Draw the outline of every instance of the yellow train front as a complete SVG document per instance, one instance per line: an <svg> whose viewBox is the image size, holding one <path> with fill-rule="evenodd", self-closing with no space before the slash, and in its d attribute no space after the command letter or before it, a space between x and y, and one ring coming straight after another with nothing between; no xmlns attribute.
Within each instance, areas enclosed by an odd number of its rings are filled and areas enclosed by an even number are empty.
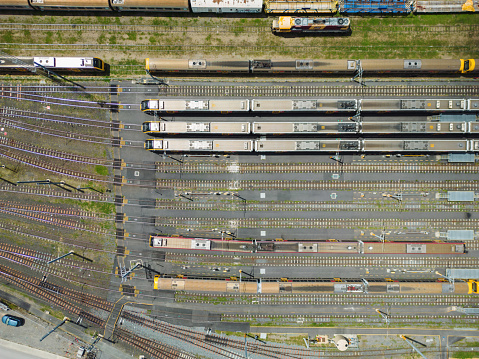
<svg viewBox="0 0 479 359"><path fill-rule="evenodd" d="M351 34L350 21L348 18L314 18L302 17L282 16L273 20L272 27L272 32L276 34Z"/></svg>

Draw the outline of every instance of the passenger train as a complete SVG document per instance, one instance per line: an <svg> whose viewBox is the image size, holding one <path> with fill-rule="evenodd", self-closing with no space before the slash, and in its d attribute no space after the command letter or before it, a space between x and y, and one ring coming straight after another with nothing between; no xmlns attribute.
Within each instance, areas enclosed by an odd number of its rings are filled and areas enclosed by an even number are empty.
<svg viewBox="0 0 479 359"><path fill-rule="evenodd" d="M437 254L460 255L465 253L465 244L462 242L446 243L428 242L386 242L330 241L279 241L239 240L228 240L195 238L177 237L157 235L152 235L149 239L149 244L151 248L163 249L180 249L248 253L335 253L339 254L343 253L376 254Z"/></svg>
<svg viewBox="0 0 479 359"><path fill-rule="evenodd" d="M319 60L307 59L275 60L219 60L197 59L164 59L146 58L146 69L152 73L181 75L186 74L211 74L244 75L248 74L261 75L277 74L292 75L345 75L354 76L358 71L362 71L363 75L381 76L390 75L405 76L466 74L475 75L479 74L479 67L475 66L479 59L367 59L359 60L337 59L323 59Z"/></svg>
<svg viewBox="0 0 479 359"><path fill-rule="evenodd" d="M308 98L287 99L289 98L265 99L214 99L208 100L174 99L166 98L164 99L146 99L141 102L140 107L143 112L150 114L160 114L192 112L196 114L205 113L243 113L252 112L265 113L300 112L305 113L309 112L314 113L352 113L357 111L368 112L417 112L429 111L440 112L469 111L479 111L479 99L466 99L462 98L448 99L439 98L431 99L344 99L324 98L320 99Z"/></svg>
<svg viewBox="0 0 479 359"><path fill-rule="evenodd" d="M142 126L143 133L153 135L196 135L200 134L215 135L244 135L249 134L266 135L270 134L279 135L326 135L349 134L409 134L413 135L432 134L442 135L479 134L479 124L475 115L470 115L473 120L467 121L448 122L408 121L395 121L385 122L381 121L341 122L252 122L205 122L191 121L187 122L181 121L145 121Z"/></svg>
<svg viewBox="0 0 479 359"><path fill-rule="evenodd" d="M364 283L360 281L354 282L332 282L299 281L287 280L286 278L273 281L261 280L261 285L258 285L258 281L245 278L240 283L235 276L231 279L202 279L180 278L167 278L159 276L154 276L154 290L164 290L226 294L336 294L359 293L396 295L401 294L415 295L432 294L478 294L478 281L472 279L465 282L457 281L453 284L448 282L401 282L393 281Z"/></svg>
<svg viewBox="0 0 479 359"><path fill-rule="evenodd" d="M107 71L108 66L102 59L95 57L49 57L45 56L23 57L12 57L0 56L0 73L25 73L42 67L60 73L68 73L72 74L79 73L93 73L102 74Z"/></svg>
<svg viewBox="0 0 479 359"><path fill-rule="evenodd" d="M266 138L261 138L256 140L238 139L213 139L197 138L193 139L179 138L167 139L147 139L144 144L145 149L149 151L168 152L237 152L241 153L256 152L313 152L335 153L339 152L354 153L448 153L479 153L479 139L455 139L441 140L419 139L412 140L394 139L319 139L289 139L285 140Z"/></svg>

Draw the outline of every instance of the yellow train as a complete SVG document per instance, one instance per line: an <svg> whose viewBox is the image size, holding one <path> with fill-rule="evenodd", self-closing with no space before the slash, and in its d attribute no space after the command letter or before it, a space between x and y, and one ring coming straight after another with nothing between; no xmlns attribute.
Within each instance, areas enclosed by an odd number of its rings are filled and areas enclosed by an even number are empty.
<svg viewBox="0 0 479 359"><path fill-rule="evenodd" d="M367 286L361 282L311 282L293 281L285 279L269 282L262 282L260 286L256 281L238 281L235 277L226 280L222 279L215 280L211 279L169 278L163 278L157 275L154 279L154 289L159 290L165 290L220 293L255 294L326 294L359 293L367 292L371 294L479 294L477 280L470 280L467 282L456 282L454 285L446 281L434 282L397 282L393 281L381 282L371 282Z"/></svg>

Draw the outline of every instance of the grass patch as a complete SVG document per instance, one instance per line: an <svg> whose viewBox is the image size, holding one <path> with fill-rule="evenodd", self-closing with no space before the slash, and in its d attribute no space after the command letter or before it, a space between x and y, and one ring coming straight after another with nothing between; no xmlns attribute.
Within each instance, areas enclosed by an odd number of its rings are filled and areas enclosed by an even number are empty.
<svg viewBox="0 0 479 359"><path fill-rule="evenodd" d="M84 209L95 213L110 214L114 214L115 212L115 206L113 203L101 202L80 202L79 205Z"/></svg>
<svg viewBox="0 0 479 359"><path fill-rule="evenodd" d="M454 358L459 358L463 359L472 358L476 358L478 357L478 353L475 351L468 352L464 351L459 351L451 354L451 357Z"/></svg>
<svg viewBox="0 0 479 359"><path fill-rule="evenodd" d="M108 176L109 172L107 167L99 165L96 165L95 168L95 172L100 175L103 176Z"/></svg>

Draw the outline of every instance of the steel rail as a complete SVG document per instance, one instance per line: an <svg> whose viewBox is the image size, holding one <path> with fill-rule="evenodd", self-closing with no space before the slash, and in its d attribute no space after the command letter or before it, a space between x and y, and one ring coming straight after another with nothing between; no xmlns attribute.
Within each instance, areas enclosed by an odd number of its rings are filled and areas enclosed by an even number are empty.
<svg viewBox="0 0 479 359"><path fill-rule="evenodd" d="M72 303L73 302L88 306L89 305L98 306L99 302L87 296L85 297L84 293L62 287L41 282L38 278L27 277L19 272L2 265L0 265L0 276L6 280L44 300L73 314L81 317L102 328L105 326L106 322L102 319L89 312L83 310L79 305ZM175 359L183 358L188 359L195 359L184 352L178 350L170 346L149 340L134 334L124 329L118 328L115 331L119 338L132 345L158 358ZM104 301L104 308L98 308L105 310L110 311L114 303ZM70 299L67 302L66 298Z"/></svg>
<svg viewBox="0 0 479 359"><path fill-rule="evenodd" d="M363 86L349 85L339 86L317 85L277 85L269 86L252 84L244 85L176 85L172 84L167 87L159 87L159 97L170 96L201 97L281 97L347 97L351 96L360 97L366 97L389 96L393 97L414 96L475 96L479 95L479 86L475 85L440 85L436 86L424 85L420 86L400 85L379 85Z"/></svg>
<svg viewBox="0 0 479 359"><path fill-rule="evenodd" d="M83 210L77 209L71 207L67 208L57 207L51 205L39 204L27 204L19 202L13 201L4 200L0 200L0 208L12 209L24 211L28 211L34 213L47 213L52 214L63 217L76 217L79 219L92 219L104 221L109 221L113 220L113 215L98 214L89 212ZM104 218L109 217L111 218Z"/></svg>
<svg viewBox="0 0 479 359"><path fill-rule="evenodd" d="M219 200L203 202L199 201L191 201L183 202L179 200L171 199L157 199L156 204L156 209L169 210L182 210L232 211L243 211L247 212L258 211L288 211L292 212L323 211L353 211L357 212L370 211L408 212L412 210L419 212L433 212L440 211L444 212L465 211L475 211L479 210L479 204L461 204L437 201L418 201L408 198L398 203L389 199L361 199L350 201L263 201L241 200L236 198L233 200Z"/></svg>
<svg viewBox="0 0 479 359"><path fill-rule="evenodd" d="M374 294L356 293L334 294L252 294L248 293L228 294L219 294L199 292L175 292L175 301L183 303L193 303L206 302L209 300L194 299L197 298L211 298L209 301L216 302L220 302L224 305L229 306L241 305L242 306L250 305L255 302L259 305L362 305L373 304L378 305L378 303L385 305L389 304L397 306L424 305L452 305L477 305L477 299L474 295L440 294ZM227 296L230 300L223 301L219 299Z"/></svg>
<svg viewBox="0 0 479 359"><path fill-rule="evenodd" d="M25 185L18 185L14 187L8 184L2 183L0 186L0 192L5 192L21 194L35 195L56 198L65 198L77 200L81 201L102 202L109 202L109 196L95 192L93 193L69 192L57 190L51 188L45 187L41 188L37 187L33 187Z"/></svg>
<svg viewBox="0 0 479 359"><path fill-rule="evenodd" d="M244 349L244 341L230 337L226 338L213 334L208 334L200 333L191 329L178 327L174 327L166 323L160 322L137 315L129 312L125 312L123 317L127 320L144 326L159 332L179 339L186 338L194 344L205 348L204 344L212 346L212 348L206 348L211 351L226 357L229 354L235 354L234 352L228 351L222 353L218 350L224 350L219 346L230 347L240 350ZM266 356L281 353L290 358L302 358L313 356L317 356L317 353L305 349L300 353L294 353L299 349L293 349L275 344L269 344L258 346L254 343L248 342L248 350L257 354ZM298 357L295 355L302 355Z"/></svg>
<svg viewBox="0 0 479 359"><path fill-rule="evenodd" d="M238 49L238 45L210 45L200 44L184 45L180 44L176 45L128 44L50 44L44 43L40 44L36 43L0 43L0 46L5 49L11 49L22 48L23 51L52 51L56 50L61 51L87 51L90 53L97 51L104 51L163 52L169 53L174 52L197 51L228 51ZM290 53L297 50L297 46L293 45L257 45L241 44L242 51L261 52L269 51ZM396 48L405 48L409 49L413 48L417 52L430 52L432 48L444 51L444 49L455 50L470 49L469 45L452 45L448 46L438 45L400 45ZM389 50L391 46L386 45L375 44L377 45L351 45L348 47L350 51L358 51ZM304 45L301 50L310 53L323 53L325 48L342 50L344 48L340 45L322 45L312 46Z"/></svg>
<svg viewBox="0 0 479 359"><path fill-rule="evenodd" d="M406 226L421 229L439 228L474 229L479 229L479 221L472 219L444 219L440 220L432 219L405 220L391 219L357 219L329 218L325 219L315 218L222 218L214 218L208 217L204 218L186 217L156 217L155 222L155 226L162 226L184 228L202 228L206 229L223 228L310 228L348 228L352 229L357 228L377 228L400 229Z"/></svg>
<svg viewBox="0 0 479 359"><path fill-rule="evenodd" d="M174 179L157 179L157 189L173 189L177 191L223 191L266 190L348 190L365 191L372 190L383 191L392 190L396 192L403 191L417 191L446 189L455 190L479 190L479 181L475 180L466 181L452 180L440 181L436 180L416 181L399 181L395 180L387 181L368 181L300 180L196 180Z"/></svg>
<svg viewBox="0 0 479 359"><path fill-rule="evenodd" d="M103 129L111 129L114 127L111 121L104 121L92 119L81 118L63 115L19 109L5 106L0 109L0 115L16 118L21 118L29 120L50 122L70 125L80 127L93 127Z"/></svg>
<svg viewBox="0 0 479 359"><path fill-rule="evenodd" d="M32 221L36 221L55 226L60 227L66 228L74 230L79 230L92 233L99 234L106 234L107 231L97 226L96 230L90 228L94 226L81 223L81 220L76 221L74 220L67 220L52 216L52 214L47 214L15 209L16 208L11 209L2 207L0 207L0 212L7 215L16 216L27 219Z"/></svg>
<svg viewBox="0 0 479 359"><path fill-rule="evenodd" d="M329 267L359 267L363 268L378 267L394 267L416 269L420 268L427 269L442 267L451 268L473 268L479 265L479 258L454 256L444 257L403 257L391 255L387 257L368 255L367 257L361 256L350 257L345 257L332 253L330 257L318 256L310 256L306 257L301 253L289 253L288 257L276 252L275 256L269 256L258 254L253 258L249 252L239 257L236 255L225 252L220 252L221 254L214 254L206 253L200 257L202 262L211 265L231 265L240 261L242 265L280 266ZM165 251L165 261L173 263L183 262L188 264L191 255Z"/></svg>
<svg viewBox="0 0 479 359"><path fill-rule="evenodd" d="M96 158L73 154L68 153L61 151L45 148L39 147L34 145L21 142L10 138L0 137L0 146L36 155L48 157L54 159L58 159L63 161L67 161L92 165L105 165L106 163L111 164L111 160L106 159L102 158Z"/></svg>
<svg viewBox="0 0 479 359"><path fill-rule="evenodd" d="M225 24L211 25L197 25L191 24L181 25L177 24L171 25L156 25L102 24L48 24L36 23L32 24L16 22L17 23L0 23L0 30L14 31L15 30L28 30L33 32L46 31L92 31L119 32L123 33L130 32L157 32L161 33L176 32L213 33L226 33L230 32L247 33L271 33L271 25L253 25L249 24L239 25L229 25ZM382 32L475 32L479 29L479 25L469 24L462 24L458 25L394 25L381 28ZM369 25L358 23L354 23L354 29L369 29ZM376 31L376 29L372 29L368 31Z"/></svg>
<svg viewBox="0 0 479 359"><path fill-rule="evenodd" d="M185 162L180 164L177 162L170 161L166 162L155 162L157 172L182 173L197 173L201 174L224 173L235 173L239 174L258 173L322 173L326 172L339 173L416 173L479 173L479 166L456 164L393 163L345 163L341 165L337 163L317 163L313 162L299 163L251 163L231 162L211 163Z"/></svg>

